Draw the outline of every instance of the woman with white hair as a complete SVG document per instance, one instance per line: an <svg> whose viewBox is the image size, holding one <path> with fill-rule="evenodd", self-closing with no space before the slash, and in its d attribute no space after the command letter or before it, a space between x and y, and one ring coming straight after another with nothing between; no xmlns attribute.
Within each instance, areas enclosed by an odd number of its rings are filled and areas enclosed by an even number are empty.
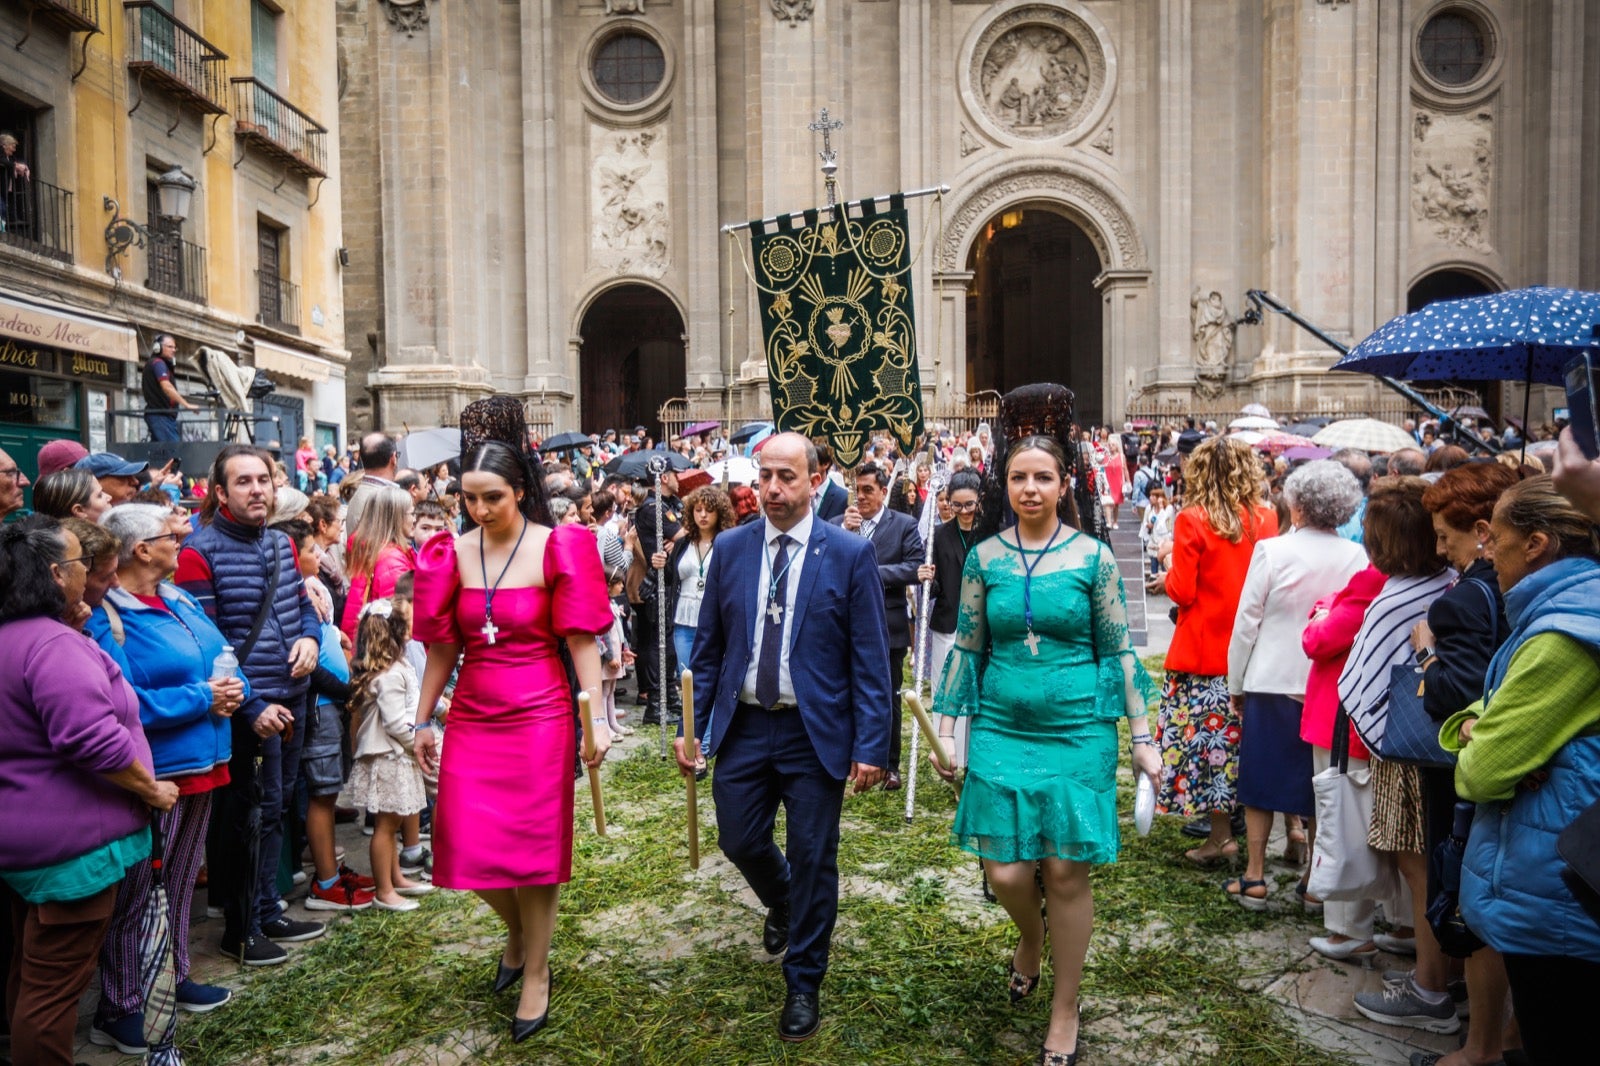
<svg viewBox="0 0 1600 1066"><path fill-rule="evenodd" d="M152 752L156 780L177 782L179 797L172 811L156 816L173 939L178 1007L190 1012L210 1011L232 997L228 988L191 981L188 936L193 889L203 859L213 791L227 782L231 745L230 717L248 694L243 679L212 680L213 663L228 642L197 602L169 581L176 568L179 540L170 523L172 508L132 502L109 509L99 523L120 540L117 582L90 618L85 631L115 661L138 697L140 718ZM115 909L100 955L101 1003L91 1041L115 1045L126 1053L142 1053L142 998L139 971L140 920L153 882L149 861L131 867L119 889Z"/></svg>
<svg viewBox="0 0 1600 1066"><path fill-rule="evenodd" d="M1251 910L1264 910L1268 893L1265 871L1266 847L1274 812L1307 817L1314 815L1312 747L1299 734L1310 661L1302 649L1301 634L1316 602L1342 589L1368 563L1363 548L1334 532L1353 514L1361 499L1360 484L1352 473L1329 459L1306 464L1291 474L1283 486L1292 524L1288 534L1257 541L1240 597L1228 653L1229 698L1242 721L1237 792L1246 814L1248 859L1243 877L1229 880L1225 890L1239 905ZM1306 840L1291 840L1284 855L1297 866L1306 860ZM1305 900L1304 880L1295 891Z"/></svg>

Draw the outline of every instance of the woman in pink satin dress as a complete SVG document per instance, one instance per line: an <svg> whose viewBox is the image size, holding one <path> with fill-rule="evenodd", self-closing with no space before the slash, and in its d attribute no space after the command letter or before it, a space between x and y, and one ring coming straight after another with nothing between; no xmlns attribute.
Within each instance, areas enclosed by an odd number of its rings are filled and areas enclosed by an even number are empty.
<svg viewBox="0 0 1600 1066"><path fill-rule="evenodd" d="M414 636L429 646L418 710L415 752L425 771L440 775L434 834L434 884L478 893L507 924L508 938L493 987L505 990L527 971L511 1027L514 1041L526 1039L547 1022L550 980L548 962L560 884L570 880L574 815L573 767L577 741L572 691L557 647L565 639L579 680L599 708L601 671L595 636L611 627L609 598L592 532L580 524L552 528L543 485L516 450L490 440L467 451L461 475L462 500L476 528L455 539L446 530L425 543L416 563ZM432 716L459 653L463 656L448 719L449 741L441 761ZM583 726L594 731L596 751L590 765L600 765L611 739L602 714Z"/></svg>

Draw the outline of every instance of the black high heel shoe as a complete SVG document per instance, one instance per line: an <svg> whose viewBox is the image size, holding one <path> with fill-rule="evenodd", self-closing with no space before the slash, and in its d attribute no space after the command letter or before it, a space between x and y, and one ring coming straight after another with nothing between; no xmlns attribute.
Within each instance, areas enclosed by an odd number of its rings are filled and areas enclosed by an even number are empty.
<svg viewBox="0 0 1600 1066"><path fill-rule="evenodd" d="M1037 974L1030 977L1019 972L1012 963L1008 962L1008 995L1012 1004L1016 1004L1031 994L1036 989L1042 975Z"/></svg>
<svg viewBox="0 0 1600 1066"><path fill-rule="evenodd" d="M1079 1058L1079 1052L1076 1047L1072 1052L1053 1051L1042 1046L1037 1066L1078 1066ZM1079 1017L1079 1037L1077 1043L1081 1047L1081 1005L1076 1012Z"/></svg>
<svg viewBox="0 0 1600 1066"><path fill-rule="evenodd" d="M547 1025L549 1017L548 997L553 993L553 969L547 969L547 1010L535 1019L524 1019L513 1014L510 1029L512 1039L514 1043L521 1043L535 1034Z"/></svg>
<svg viewBox="0 0 1600 1066"><path fill-rule="evenodd" d="M497 970L492 989L493 993L498 994L508 989L523 976L524 970L523 966L512 968L506 966L497 960Z"/></svg>

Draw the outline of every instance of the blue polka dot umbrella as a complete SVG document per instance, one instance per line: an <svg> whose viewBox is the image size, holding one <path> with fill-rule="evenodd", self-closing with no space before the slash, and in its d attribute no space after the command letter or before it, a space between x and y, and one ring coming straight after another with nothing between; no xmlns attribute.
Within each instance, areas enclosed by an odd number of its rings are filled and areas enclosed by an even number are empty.
<svg viewBox="0 0 1600 1066"><path fill-rule="evenodd" d="M1600 352L1600 293L1548 287L1534 287L1431 304L1418 311L1395 318L1367 337L1334 365L1333 369L1375 374L1405 380L1513 380L1561 386L1563 368L1570 360L1586 351Z"/></svg>

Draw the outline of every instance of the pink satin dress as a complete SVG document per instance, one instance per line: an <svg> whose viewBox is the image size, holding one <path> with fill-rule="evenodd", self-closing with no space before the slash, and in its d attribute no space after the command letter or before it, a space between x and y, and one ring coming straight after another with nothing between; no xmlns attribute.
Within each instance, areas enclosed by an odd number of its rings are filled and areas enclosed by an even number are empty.
<svg viewBox="0 0 1600 1066"><path fill-rule="evenodd" d="M476 890L565 883L571 879L576 735L573 695L557 651L560 637L602 634L613 624L610 603L593 534L584 526L566 525L551 531L544 554L545 588L500 588L493 598L494 644L485 636L485 589L461 587L453 539L446 531L430 539L417 556L413 637L421 642L460 644L464 655L448 716L434 820L434 883L448 889Z"/></svg>

